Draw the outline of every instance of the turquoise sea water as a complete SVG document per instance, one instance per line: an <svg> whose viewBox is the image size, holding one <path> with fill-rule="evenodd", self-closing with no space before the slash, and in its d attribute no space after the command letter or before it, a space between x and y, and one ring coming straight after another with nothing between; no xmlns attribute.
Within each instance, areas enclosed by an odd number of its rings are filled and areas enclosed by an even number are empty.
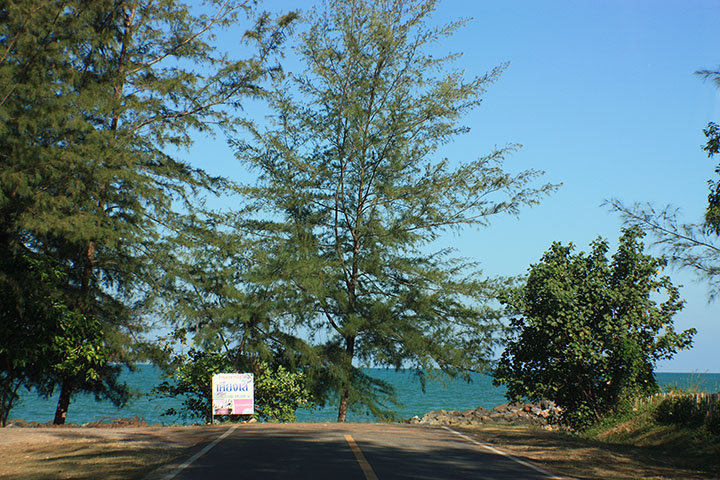
<svg viewBox="0 0 720 480"><path fill-rule="evenodd" d="M429 411L441 409L462 411L480 406L490 408L505 402L505 389L492 386L491 376L475 374L470 383L460 380L428 381L424 394L418 380L412 372L381 369L369 369L368 374L394 385L400 405L395 408L397 418L404 419L416 415L421 416ZM162 413L170 407L180 407L180 400L159 399L149 395L152 388L161 382L161 373L156 367L149 365L139 365L137 372L124 373L124 379L137 395L123 409L118 409L108 402L96 402L92 395L77 395L70 406L67 419L68 423L80 424L108 419L141 417L150 424L192 423L175 417L162 417ZM21 392L21 402L10 412L10 419L20 419L42 423L52 421L57 403L57 395L46 400L32 392ZM720 374L676 373L656 373L658 381L664 388L674 387L709 392L720 392ZM298 410L298 422L316 422L335 421L337 413L336 405L310 410ZM347 420L355 422L372 422L377 419L369 415L350 412Z"/></svg>

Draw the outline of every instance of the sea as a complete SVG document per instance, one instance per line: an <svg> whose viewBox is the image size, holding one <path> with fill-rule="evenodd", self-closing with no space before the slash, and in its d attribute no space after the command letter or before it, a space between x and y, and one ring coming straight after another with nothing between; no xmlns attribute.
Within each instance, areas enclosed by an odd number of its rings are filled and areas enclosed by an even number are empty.
<svg viewBox="0 0 720 480"><path fill-rule="evenodd" d="M463 411L481 406L489 409L506 402L504 387L493 386L491 376L473 373L470 382L442 377L427 380L424 391L414 371L410 370L378 369L367 369L365 373L394 385L399 404L393 407L396 419L406 419L439 409ZM108 401L98 401L91 395L76 395L70 405L66 423L81 424L92 422L108 422L118 419L134 419L160 425L181 424L185 425L197 423L198 420L163 415L168 409L181 407L181 399L158 398L151 390L164 380L161 370L152 365L139 365L136 371L123 373L122 379L127 383L133 392L133 397L123 408L117 408ZM9 419L21 419L27 422L47 423L53 420L59 393L49 398L43 398L33 391L21 391L19 402L10 412ZM657 381L664 390L677 388L700 392L720 392L720 373L656 373ZM308 410L302 409L297 411L297 422L330 422L335 420L337 415L336 404ZM376 422L376 418L368 413L350 411L347 416L349 422Z"/></svg>

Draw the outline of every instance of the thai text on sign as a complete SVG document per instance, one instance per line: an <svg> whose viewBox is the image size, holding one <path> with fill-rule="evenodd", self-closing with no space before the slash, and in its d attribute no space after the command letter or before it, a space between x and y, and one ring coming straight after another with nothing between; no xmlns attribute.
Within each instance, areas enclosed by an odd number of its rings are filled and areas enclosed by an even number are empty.
<svg viewBox="0 0 720 480"><path fill-rule="evenodd" d="M252 415L254 412L254 377L252 373L224 373L213 375L212 382L212 403L213 415Z"/></svg>

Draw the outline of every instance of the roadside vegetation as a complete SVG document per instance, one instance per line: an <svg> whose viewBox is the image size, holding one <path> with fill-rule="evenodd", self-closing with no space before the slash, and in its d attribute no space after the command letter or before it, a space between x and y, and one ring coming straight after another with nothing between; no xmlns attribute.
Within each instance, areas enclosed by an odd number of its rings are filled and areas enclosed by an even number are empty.
<svg viewBox="0 0 720 480"><path fill-rule="evenodd" d="M685 415L697 418L697 411L686 400L692 398L692 393L677 392L677 396L666 399L658 397L634 410L630 409L621 414L609 415L580 433L567 430L549 430L531 426L481 425L464 430L479 440L497 447L516 456L540 464L554 473L580 479L637 479L642 478L665 479L698 479L720 478L720 433L707 423L701 422L668 421L667 412L674 409Z"/></svg>
<svg viewBox="0 0 720 480"><path fill-rule="evenodd" d="M671 358L677 351L691 347L695 329L675 332L672 318L684 306L677 289L667 276L660 275L666 260L646 255L642 241L643 232L634 226L623 231L616 254L608 258L608 243L601 239L595 240L589 253L573 253L573 245L553 244L538 263L530 267L527 279L522 286L510 291L503 300L511 317L511 333L494 375L496 385L507 385L507 399L517 402L527 399L534 402L549 398L562 408L560 422L580 431L610 414L623 411L637 399L660 391L653 372L657 361Z"/></svg>
<svg viewBox="0 0 720 480"><path fill-rule="evenodd" d="M621 414L609 416L581 433L582 438L595 439L615 444L622 444L643 447L657 447L666 452L682 456L713 459L717 465L720 460L720 404L715 396L715 405L701 405L696 402L692 393L681 393L656 397L646 404Z"/></svg>
<svg viewBox="0 0 720 480"><path fill-rule="evenodd" d="M386 417L394 406L393 386L367 375L359 365L415 369L422 380L434 370L460 379L492 368L497 347L506 346L495 375L513 400L551 399L564 408L561 420L579 431L622 412L635 400L658 391L653 374L656 362L692 345L693 329L675 332L672 316L683 307L676 287L661 272L667 260L645 254L641 240L648 229L676 265L695 267L715 289L720 272L720 181L712 180L704 223L690 226L611 202L627 219L617 254L607 259L608 243L598 238L588 255L556 242L523 280L483 275L474 261L457 258L452 250L429 251L445 233L488 227L499 215L515 216L552 194L559 185L542 182L542 170L505 168L505 162L520 145L467 153L469 158L443 158L445 145L471 130L464 123L506 66L465 75L460 54L435 50L467 23L463 19L437 26L432 19L439 0L335 0L308 11L274 15L250 7L256 2L212 0L202 10L195 2L107 0L97 2L21 0L0 4L0 331L0 426L5 426L22 389L59 396L53 424L64 424L74 396L84 392L122 406L130 396L120 372L146 360L165 367L169 378L155 392L186 398L184 414L209 419L209 375L224 370L255 372L259 418L292 422L297 408L336 403L339 422L354 408ZM257 176L245 178L216 177L179 153L207 133L225 137L242 166ZM713 122L704 130L708 157L719 154L720 128ZM281 64L291 45L304 71L286 74ZM674 403L661 411L671 427L687 412ZM240 48L222 52L212 35L231 35ZM253 102L269 110L267 119L249 118L243 108ZM720 86L718 69L698 72ZM149 338L159 327L171 332L165 340ZM208 200L226 201L225 210L211 210ZM696 427L714 433L714 423Z"/></svg>
<svg viewBox="0 0 720 480"><path fill-rule="evenodd" d="M656 458L659 464L705 473L705 478L717 478L720 474L720 403L715 395L714 404L703 405L697 402L692 392L673 392L671 396L658 396L646 404L621 414L609 416L580 434L583 439L599 441L611 447L625 446L632 448L640 457Z"/></svg>
<svg viewBox="0 0 720 480"><path fill-rule="evenodd" d="M123 406L128 394L119 377L121 368L149 360L165 366L178 384L162 387L167 395L189 395L189 410L206 417L207 391L203 381L193 381L189 366L172 352L189 352L218 363L207 367L266 371L268 384L284 384L301 397L286 404L337 404L339 422L354 408L384 416L393 406L393 387L365 374L358 364L440 371L459 378L488 368L504 327L495 298L510 279L483 276L473 261L456 258L451 250L430 251L433 242L448 231L487 227L499 215L515 216L553 192L557 185L541 183L541 169L506 169L503 163L519 145L462 154L468 158L443 158L445 145L471 129L463 123L505 68L503 64L484 72L464 73L459 53L435 50L467 22L436 25L432 19L438 0L332 1L301 12L269 15L245 0L199 2L106 0L97 2L21 0L0 7L0 321L5 341L0 344L0 427L5 425L20 390L34 388L46 397L60 391L54 424L64 424L74 396L85 391ZM229 142L242 166L256 175L245 178L213 176L200 158L189 162L183 152L204 135L216 135ZM304 72L289 75L281 66L290 45ZM265 401L261 415L289 420L294 415ZM149 336L159 327L171 332L175 345L165 345ZM268 109L269 117L253 118L244 109L252 103ZM236 46L229 51L216 41L221 31ZM225 203L221 210L210 209L208 199Z"/></svg>
<svg viewBox="0 0 720 480"><path fill-rule="evenodd" d="M508 289L501 299L510 318L510 333L494 375L496 385L507 385L507 398L512 401L549 399L563 407L558 422L575 430L615 438L616 434L599 429L630 418L648 430L649 417L659 432L687 429L701 436L720 436L720 417L717 397L702 402L687 393L653 402L637 409L647 396L660 391L653 372L658 361L671 358L680 350L691 348L695 328L675 332L673 317L685 304L669 277L660 275L668 263L694 269L710 286L710 300L717 294L720 249L714 243L720 235L720 181L711 178L704 222L680 225L668 206L661 214L650 207L626 208L617 199L606 202L623 215L626 225L619 240L618 251L608 260L608 243L600 238L594 242L589 253L574 253L574 246L555 242L537 263L530 266L527 277L520 286ZM708 142L702 147L710 159L720 152L720 129L712 121L703 132ZM645 253L642 240L648 231L665 256L654 257ZM695 72L720 87L720 69ZM714 171L720 174L720 165Z"/></svg>

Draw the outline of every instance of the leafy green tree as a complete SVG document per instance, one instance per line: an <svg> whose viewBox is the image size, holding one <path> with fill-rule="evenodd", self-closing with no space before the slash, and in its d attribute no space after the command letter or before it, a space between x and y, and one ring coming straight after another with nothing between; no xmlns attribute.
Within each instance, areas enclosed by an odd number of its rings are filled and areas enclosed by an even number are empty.
<svg viewBox="0 0 720 480"><path fill-rule="evenodd" d="M657 209L651 204L636 204L628 206L615 198L604 202L612 209L620 213L627 225L639 227L652 234L655 239L655 244L660 247L672 263L678 266L695 270L701 279L708 282L710 299L715 298L720 291L720 245L717 240L720 233L720 181L711 179L708 183L708 205L702 222L692 223L683 223L678 217L678 210L669 205L661 209ZM720 152L720 127L711 121L703 131L707 140L703 148L711 159ZM720 68L713 70L701 70L696 73L720 87ZM720 175L720 164L715 167L715 173Z"/></svg>
<svg viewBox="0 0 720 480"><path fill-rule="evenodd" d="M4 257L0 263L3 274L0 278L0 316L3 328L3 342L0 346L0 376L2 392L0 407L0 426L5 426L9 413L18 397L17 392L20 386L37 388L40 394L52 395L52 385L60 378L73 378L78 390L94 393L99 398L108 399L120 406L128 399L127 387L118 384L117 379L120 367L109 363L111 352L105 343L101 322L72 311L65 305L62 293L66 280L65 272L56 264L48 263L47 258L24 255L20 258ZM27 285L32 285L32 293L26 292ZM64 423L64 419L56 419L56 423Z"/></svg>
<svg viewBox="0 0 720 480"><path fill-rule="evenodd" d="M238 43L245 42L251 54L245 59L219 51L212 43L213 32L236 24L249 8L249 1L208 1L204 10L176 1L123 0L65 1L22 0L0 4L0 237L0 254L18 259L28 255L45 257L61 267L67 275L61 303L72 313L68 316L93 328L71 328L73 335L87 332L89 342L95 342L95 326L102 332L102 344L113 353L106 361L129 362L144 346L136 340L145 328L143 317L154 307L164 270L174 262L162 238L179 227L179 219L197 210L199 194L219 191L227 186L225 179L212 177L168 153L191 145L191 132L211 130L215 124L231 130L236 122L232 112L247 95L262 95L261 81L279 70L273 58L294 15L284 16L275 21L263 13L248 33L237 33ZM69 365L29 381L45 381L45 391L61 390L56 420L63 422L73 391L84 388L80 370ZM26 284L15 298L21 303L32 296L33 284ZM14 358L11 363L27 363L23 358ZM8 277L18 268L8 265Z"/></svg>
<svg viewBox="0 0 720 480"><path fill-rule="evenodd" d="M2 329L2 341L0 347L0 426L5 427L9 413L18 399L18 390L24 386L29 388L28 379L36 377L51 349L52 339L52 328L60 316L55 307L58 306L58 297L53 280L55 271L37 259L27 255L16 255L0 255L0 325ZM33 292L26 292L27 285L33 285Z"/></svg>
<svg viewBox="0 0 720 480"><path fill-rule="evenodd" d="M238 157L258 173L258 183L245 189L256 218L237 224L255 243L245 281L265 290L273 305L273 315L284 322L286 331L307 330L315 349L308 352L309 375L338 397L338 421L344 421L349 407L360 405L379 415L384 409L382 397L392 389L363 373L356 364L418 368L421 372L439 368L453 376L484 368L499 328L498 313L488 305L502 280L481 279L470 264L450 257L448 251L431 252L431 243L443 233L469 226L486 226L494 215L517 214L521 206L535 204L555 187L529 185L542 173L530 170L511 175L502 169L502 160L515 146L506 147L474 160L439 158L440 147L470 129L460 124L463 115L478 105L483 92L502 72L501 66L482 76L468 78L451 66L458 55L438 56L431 50L464 24L463 20L435 28L428 23L437 2L433 0L330 1L308 15L309 25L296 49L307 70L281 84L270 101L273 112L268 129L250 127L251 140L237 140Z"/></svg>
<svg viewBox="0 0 720 480"><path fill-rule="evenodd" d="M623 230L617 251L611 259L607 259L608 243L600 238L593 243L591 252L574 254L572 244L565 246L555 242L538 263L531 266L525 284L511 291L504 300L511 316L512 333L494 374L495 385L506 385L508 398L515 401L525 398L534 401L549 398L565 409L562 415L563 420L575 428L583 428L609 412L623 407L626 400L656 392L657 386L653 372L657 360L671 358L678 350L690 347L695 330L691 329L678 333L674 330L672 316L682 308L683 302L669 278L659 276L660 270L665 267L665 260L643 254L642 233L637 227Z"/></svg>
<svg viewBox="0 0 720 480"><path fill-rule="evenodd" d="M118 380L123 366L111 363L114 351L106 340L106 334L104 324L93 316L88 316L69 310L64 304L54 304L57 316L53 325L52 336L48 351L48 356L42 359L44 379L34 381L38 392L47 397L53 394L54 386L63 383L53 424L65 424L67 409L61 406L70 404L74 392L93 393L97 400L109 400L118 407L124 405L130 396L129 388Z"/></svg>
<svg viewBox="0 0 720 480"><path fill-rule="evenodd" d="M168 409L164 415L180 415L186 418L202 418L206 423L210 423L212 418L212 376L219 373L249 371L255 375L255 387L254 396L256 417L265 421L295 422L298 408L312 408L311 394L302 371L290 371L281 365L272 366L266 362L246 362L237 362L229 352L212 346L206 349L190 349L187 354L175 354L170 366L171 378L155 388L155 392L161 396L170 398L183 397L183 410Z"/></svg>

